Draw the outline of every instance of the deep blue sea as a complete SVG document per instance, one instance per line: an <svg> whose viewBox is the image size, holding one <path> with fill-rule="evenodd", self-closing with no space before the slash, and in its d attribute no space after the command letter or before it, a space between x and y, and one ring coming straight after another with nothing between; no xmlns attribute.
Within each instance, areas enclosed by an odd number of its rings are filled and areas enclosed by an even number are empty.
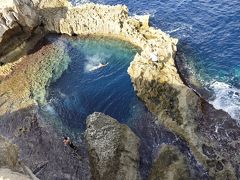
<svg viewBox="0 0 240 180"><path fill-rule="evenodd" d="M118 4L124 4L128 6L131 15L149 14L152 17L150 22L152 26L157 27L180 40L178 47L181 53L181 57L184 58L184 64L188 72L192 77L189 79L195 79L200 82L201 87L207 89L209 93L208 101L214 105L218 109L222 109L228 112L232 117L240 122L240 1L238 0L180 0L152 0L148 1L144 0L86 0L74 1L80 3L92 2L104 4L109 4L113 5Z"/></svg>

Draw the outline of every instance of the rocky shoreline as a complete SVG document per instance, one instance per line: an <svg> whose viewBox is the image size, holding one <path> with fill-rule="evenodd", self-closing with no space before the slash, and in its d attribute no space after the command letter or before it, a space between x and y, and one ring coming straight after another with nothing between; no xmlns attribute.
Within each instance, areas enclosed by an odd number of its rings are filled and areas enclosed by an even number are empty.
<svg viewBox="0 0 240 180"><path fill-rule="evenodd" d="M240 146L240 130L234 120L225 112L217 110L194 93L194 91L185 85L179 75L174 60L177 49L177 40L159 30L149 26L149 16L128 17L128 10L126 6L119 5L115 6L100 5L91 3L75 7L65 0L14 0L1 9L0 30L0 63L4 65L0 66L0 114L1 134L10 139L20 147L20 157L25 157L23 153L30 152L36 155L41 152L31 152L35 144L20 145L18 141L25 136L30 139L38 136L31 133L36 132L51 137L47 129L39 125L41 118L38 113L38 104L45 103L46 93L45 87L52 81L53 73L59 76L68 67L61 64L64 56L64 48L54 49L50 44L39 50L42 54L58 54L53 57L42 58L36 53L30 51L38 41L47 33L54 33L67 34L71 36L105 36L125 40L139 47L142 51L136 55L128 70L135 90L138 96L146 105L148 109L158 117L156 124L162 124L187 142L193 155L205 168L209 172L209 176L215 179L238 179L240 174L238 150ZM46 167L50 173L51 169L57 169L57 160L52 158L53 164ZM75 162L71 164L81 169L84 164L88 164L88 159L83 163ZM24 161L33 172L36 166L30 161ZM58 170L58 175L52 173L52 177L64 177L64 171ZM85 168L87 180L90 175L88 167ZM52 139L59 142L57 146L51 146L55 149L60 147L60 140ZM46 146L48 142L42 141L41 147ZM15 116L19 116L18 121L14 122ZM66 56L64 60L66 65L68 60ZM83 177L76 174L76 179ZM37 160L41 156L32 158ZM23 57L28 53L28 58ZM181 163L185 158L180 158Z"/></svg>

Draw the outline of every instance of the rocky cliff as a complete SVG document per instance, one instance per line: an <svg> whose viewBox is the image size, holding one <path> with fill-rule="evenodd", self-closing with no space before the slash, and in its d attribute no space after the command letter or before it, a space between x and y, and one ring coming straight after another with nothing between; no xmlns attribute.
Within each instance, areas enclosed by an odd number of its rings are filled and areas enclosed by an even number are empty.
<svg viewBox="0 0 240 180"><path fill-rule="evenodd" d="M159 120L155 123L163 124L172 131L180 135L184 140L188 142L190 148L198 161L208 170L210 175L219 179L236 179L238 172L240 159L237 155L239 144L239 135L240 131L235 122L224 112L215 110L207 103L195 94L193 90L185 86L178 73L174 60L177 49L177 39L172 38L163 32L148 25L149 16L144 16L132 17L128 15L128 10L126 6L119 5L115 6L99 5L92 3L74 7L65 0L15 0L13 7L5 7L1 12L1 19L0 23L1 31L1 47L3 47L0 62L6 62L9 60L8 55L10 51L30 37L33 38L37 35L34 30L37 27L41 28L40 32L46 32L61 33L71 35L90 36L108 36L125 40L139 47L143 51L136 55L129 68L128 72L131 77L137 95L144 101L149 110L157 115ZM38 84L31 80L32 84L26 83L27 89L22 83L17 81L16 76L10 78L0 85L1 94L7 99L12 98L16 99L20 97L20 101L13 101L13 104L3 103L5 108L0 111L3 115L10 106L15 107L29 106L37 102L44 102L44 88L49 81L46 79ZM18 45L13 45L10 37L21 37ZM216 125L221 126L221 133L216 132ZM3 69L10 69L3 66L0 71L4 75ZM42 88L40 97L38 91L40 86ZM6 96L6 86L10 89ZM23 73L17 72L23 77ZM31 91L38 93L32 94ZM37 97L36 99L32 99L32 97Z"/></svg>
<svg viewBox="0 0 240 180"><path fill-rule="evenodd" d="M39 16L36 11L33 2L28 0L24 1L12 0L7 1L5 0L1 2L0 15L0 44L1 48L0 53L0 60L1 64L12 61L16 61L23 53L18 51L25 51L25 44L34 33L35 35L35 29L39 24Z"/></svg>

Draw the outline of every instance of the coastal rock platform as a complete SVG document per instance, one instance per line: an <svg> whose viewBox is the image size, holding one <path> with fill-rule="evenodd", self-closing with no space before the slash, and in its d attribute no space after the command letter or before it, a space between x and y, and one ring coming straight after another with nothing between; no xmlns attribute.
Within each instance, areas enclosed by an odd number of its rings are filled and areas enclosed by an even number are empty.
<svg viewBox="0 0 240 180"><path fill-rule="evenodd" d="M218 179L229 179L233 180L239 178L240 165L240 158L238 154L240 145L240 129L235 121L225 112L215 109L184 84L179 74L174 61L177 49L177 40L158 29L149 26L149 16L129 16L127 7L122 5L112 6L95 4L91 3L73 7L67 0L14 0L12 4L1 9L0 31L0 46L4 48L0 53L0 61L2 65L0 69L0 134L9 138L21 148L20 157L29 151L34 154L31 160L25 163L34 171L33 161L41 157L37 151L32 152L35 144L26 143L26 149L19 141L31 136L31 129L41 122L38 112L38 104L44 104L46 96L45 87L52 81L53 73L60 75L68 67L59 65L65 50L55 49L47 46L39 51L43 53L47 51L58 51L58 56L41 59L39 52L30 52L30 58L19 58L23 49L28 50L46 33L53 33L66 34L72 36L105 36L125 40L141 48L141 53L136 54L128 70L135 90L138 96L146 105L148 109L158 117L157 123L163 124L167 128L178 135L187 142L197 161L203 165L211 177ZM18 118L18 123L14 123L15 116L25 109L30 109L30 115ZM57 167L54 162L45 173L38 171L41 177L46 177L46 173ZM43 126L38 126L40 135L48 132ZM13 45L12 37L19 37L17 43ZM44 141L39 143L40 149L48 143ZM76 161L74 165L80 168L81 164ZM69 172L65 174L58 170L61 175L67 177ZM89 178L88 167L84 170ZM40 141L41 136L34 135ZM6 127L12 131L6 131ZM56 146L50 146L56 150ZM20 123L22 120L26 125ZM55 177L56 173L50 176Z"/></svg>

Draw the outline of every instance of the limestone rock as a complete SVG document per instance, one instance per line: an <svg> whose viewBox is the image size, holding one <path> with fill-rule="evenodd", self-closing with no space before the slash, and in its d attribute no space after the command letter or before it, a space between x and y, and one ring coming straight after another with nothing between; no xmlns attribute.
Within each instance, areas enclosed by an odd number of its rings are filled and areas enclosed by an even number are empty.
<svg viewBox="0 0 240 180"><path fill-rule="evenodd" d="M87 118L87 122L86 139L88 144L91 168L93 179L107 180L114 179L120 180L121 179L130 180L139 179L138 165L139 161L139 152L138 154L139 141L138 137L125 125L119 123L114 119L101 113L94 113Z"/></svg>
<svg viewBox="0 0 240 180"><path fill-rule="evenodd" d="M6 179L13 180L17 179L22 180L26 180L30 179L34 180L38 180L28 167L24 166L23 164L19 162L18 156L18 150L17 146L13 144L1 136L0 137L0 179Z"/></svg>
<svg viewBox="0 0 240 180"><path fill-rule="evenodd" d="M190 171L185 157L183 155L176 147L169 145L164 145L160 150L159 155L157 159L154 163L149 177L149 180L157 180L161 179L168 180L183 180L191 179L190 175Z"/></svg>
<svg viewBox="0 0 240 180"><path fill-rule="evenodd" d="M15 7L15 12L19 14L18 22L22 25L21 26L25 27L31 30L36 27L39 23L39 17L36 10L35 11L34 2L33 4L32 0L14 0Z"/></svg>
<svg viewBox="0 0 240 180"><path fill-rule="evenodd" d="M11 169L5 168L0 168L0 179L3 180L17 180L15 179L20 180L33 180L32 178L26 175L16 172L12 171Z"/></svg>
<svg viewBox="0 0 240 180"><path fill-rule="evenodd" d="M1 45L0 53L0 62L4 62L2 61L1 56L5 55L9 53L26 41L32 34L32 32L37 25L38 27L40 20L39 22L39 17L34 7L34 5L31 0L12 0L8 1L5 1L1 2L2 9L1 7L0 10L0 47Z"/></svg>
<svg viewBox="0 0 240 180"><path fill-rule="evenodd" d="M0 136L0 167L6 166L5 167L13 168L17 166L18 166L18 150L16 146L12 144L4 138Z"/></svg>

